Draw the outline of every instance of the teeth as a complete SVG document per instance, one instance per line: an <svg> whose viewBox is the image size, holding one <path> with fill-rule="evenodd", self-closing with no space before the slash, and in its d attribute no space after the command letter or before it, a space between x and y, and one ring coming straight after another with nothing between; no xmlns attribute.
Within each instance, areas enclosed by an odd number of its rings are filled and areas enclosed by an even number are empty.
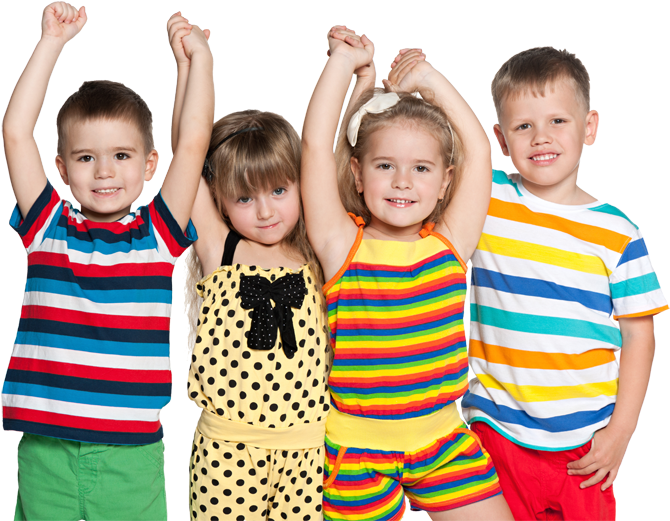
<svg viewBox="0 0 670 521"><path fill-rule="evenodd" d="M536 161L540 161L549 160L554 158L558 156L558 154L544 154L546 155L535 156L531 157L531 160Z"/></svg>
<svg viewBox="0 0 670 521"><path fill-rule="evenodd" d="M111 189L105 189L95 190L96 193L105 194L113 193L119 190L117 189L119 188L113 188Z"/></svg>
<svg viewBox="0 0 670 521"><path fill-rule="evenodd" d="M392 202L400 204L408 204L412 202L411 200L390 199L389 199Z"/></svg>

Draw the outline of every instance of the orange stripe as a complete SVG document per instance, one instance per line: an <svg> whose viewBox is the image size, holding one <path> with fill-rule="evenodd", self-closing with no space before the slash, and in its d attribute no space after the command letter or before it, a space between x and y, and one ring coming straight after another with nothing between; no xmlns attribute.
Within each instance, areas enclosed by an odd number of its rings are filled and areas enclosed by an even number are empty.
<svg viewBox="0 0 670 521"><path fill-rule="evenodd" d="M356 239L342 267L338 271L322 288L323 293L326 294L337 281L341 278L353 259L359 247L363 237L363 228L365 224L362 218L350 213L348 215L353 219L358 228Z"/></svg>
<svg viewBox="0 0 670 521"><path fill-rule="evenodd" d="M478 340L470 339L469 356L485 360L491 363L497 363L519 368L558 370L577 370L591 368L610 363L616 359L612 349L596 349L580 354L546 353L519 350L495 345L485 344Z"/></svg>
<svg viewBox="0 0 670 521"><path fill-rule="evenodd" d="M670 308L666 305L661 307L646 311L638 313L631 314L625 315L614 315L613 318L617 320L621 318L634 318L648 316L652 316L657 314Z"/></svg>
<svg viewBox="0 0 670 521"><path fill-rule="evenodd" d="M332 472L328 479L323 483L323 488L329 488L335 480L339 471L341 464L342 460L346 453L347 447L340 447L337 456Z"/></svg>
<svg viewBox="0 0 670 521"><path fill-rule="evenodd" d="M492 198L489 207L488 215L508 220L556 230L567 233L576 238L594 244L601 245L614 252L622 253L630 240L630 237L599 227L576 222L549 214L533 212L521 204L507 202Z"/></svg>

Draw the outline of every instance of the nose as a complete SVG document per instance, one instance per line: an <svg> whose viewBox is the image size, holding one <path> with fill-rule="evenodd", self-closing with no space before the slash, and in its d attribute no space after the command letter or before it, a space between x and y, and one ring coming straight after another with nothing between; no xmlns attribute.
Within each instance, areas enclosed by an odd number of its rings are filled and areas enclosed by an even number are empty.
<svg viewBox="0 0 670 521"><path fill-rule="evenodd" d="M548 127L544 125L539 125L534 127L533 127L535 131L532 137L532 145L537 146L547 144L552 142L552 137Z"/></svg>
<svg viewBox="0 0 670 521"><path fill-rule="evenodd" d="M267 197L261 196L257 198L257 218L260 220L267 220L271 218L274 214L274 209L270 200Z"/></svg>
<svg viewBox="0 0 670 521"><path fill-rule="evenodd" d="M405 168L398 168L395 172L392 181L393 188L401 189L411 189L413 185L412 182L411 172Z"/></svg>
<svg viewBox="0 0 670 521"><path fill-rule="evenodd" d="M102 157L97 158L95 172L95 179L101 179L114 178L115 174L113 161L103 155Z"/></svg>

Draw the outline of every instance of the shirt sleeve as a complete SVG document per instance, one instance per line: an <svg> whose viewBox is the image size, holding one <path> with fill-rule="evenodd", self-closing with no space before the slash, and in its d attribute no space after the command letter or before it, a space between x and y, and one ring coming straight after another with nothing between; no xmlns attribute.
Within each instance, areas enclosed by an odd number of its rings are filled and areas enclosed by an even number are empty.
<svg viewBox="0 0 670 521"><path fill-rule="evenodd" d="M644 240L640 235L633 237L626 247L619 261L610 278L610 287L613 303L613 313L615 319L624 318L629 318L653 315L668 309L668 305L661 290L657 277L653 269Z"/></svg>
<svg viewBox="0 0 670 521"><path fill-rule="evenodd" d="M157 241L157 247L160 255L174 265L177 259L190 245L198 239L196 230L190 219L185 232L182 231L180 226L173 216L162 197L160 192L149 205L149 212L151 220L151 224Z"/></svg>
<svg viewBox="0 0 670 521"><path fill-rule="evenodd" d="M19 234L26 249L29 253L35 250L42 242L48 229L53 222L62 212L58 210L62 207L62 201L51 184L47 181L45 188L35 201L24 219L19 209L18 203L15 207L10 219L10 226Z"/></svg>

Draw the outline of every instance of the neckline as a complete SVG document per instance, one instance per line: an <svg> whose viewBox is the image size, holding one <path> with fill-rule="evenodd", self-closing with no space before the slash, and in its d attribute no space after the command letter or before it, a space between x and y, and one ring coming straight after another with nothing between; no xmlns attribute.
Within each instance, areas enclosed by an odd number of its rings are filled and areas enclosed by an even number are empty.
<svg viewBox="0 0 670 521"><path fill-rule="evenodd" d="M204 284L216 274L229 271L236 270L237 266L245 267L252 271L259 273L263 272L268 273L276 273L278 272L292 274L297 274L310 269L309 263L305 263L295 270L291 268L278 266L279 267L263 268L256 265L248 265L237 263L236 264L225 266L220 266L209 274L205 276L196 283L199 284ZM254 271L249 269L253 267ZM238 270L242 272L242 269Z"/></svg>
<svg viewBox="0 0 670 521"><path fill-rule="evenodd" d="M569 213L578 212L600 206L604 203L598 200L593 202L580 205L569 205L551 202L541 198L531 193L524 185L522 176L518 173L518 178L517 185L522 196L533 205L546 208L558 212Z"/></svg>

